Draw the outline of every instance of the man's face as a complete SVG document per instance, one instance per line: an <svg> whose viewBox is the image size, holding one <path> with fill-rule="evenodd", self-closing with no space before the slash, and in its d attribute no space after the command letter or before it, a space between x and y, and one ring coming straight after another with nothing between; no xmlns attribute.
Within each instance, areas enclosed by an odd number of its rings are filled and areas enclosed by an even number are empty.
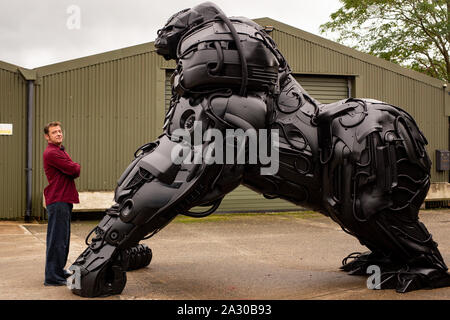
<svg viewBox="0 0 450 320"><path fill-rule="evenodd" d="M62 130L60 126L51 126L53 127L49 127L49 133L45 135L46 140L50 143L52 143L58 146L60 146L62 143L63 139L63 135Z"/></svg>

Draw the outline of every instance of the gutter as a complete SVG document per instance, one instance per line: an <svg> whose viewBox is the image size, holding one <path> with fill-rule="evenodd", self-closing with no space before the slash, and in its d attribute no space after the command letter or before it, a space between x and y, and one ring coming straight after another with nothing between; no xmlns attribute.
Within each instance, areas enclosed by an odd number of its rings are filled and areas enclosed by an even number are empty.
<svg viewBox="0 0 450 320"><path fill-rule="evenodd" d="M34 98L34 89L35 83L37 76L36 71L22 68L18 68L18 70L23 77L26 82L27 88L27 128L26 151L26 169L25 167L26 175L26 204L25 221L30 221L32 214L32 175L33 139L33 120Z"/></svg>

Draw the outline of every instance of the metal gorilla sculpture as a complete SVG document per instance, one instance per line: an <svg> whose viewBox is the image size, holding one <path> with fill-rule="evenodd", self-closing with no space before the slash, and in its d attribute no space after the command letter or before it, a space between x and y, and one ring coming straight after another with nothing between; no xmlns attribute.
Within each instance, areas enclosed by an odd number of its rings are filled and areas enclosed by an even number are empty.
<svg viewBox="0 0 450 320"><path fill-rule="evenodd" d="M211 214L218 206L223 197L241 183L269 198L279 197L327 215L371 250L366 253L351 255L344 259L342 269L352 274L366 274L367 266L378 265L382 270L381 288L394 288L399 292L450 285L450 277L442 257L430 234L418 218L418 212L430 186L430 160L425 149L427 142L411 116L397 107L378 101L366 99L349 99L326 105L315 100L296 82L285 59L263 28L246 18L229 18L213 3L207 2L175 14L159 32L155 44L158 53L168 59L176 59L177 67L172 77L173 94L163 133L157 140L141 147L135 154L135 159L120 177L115 193L116 203L93 231L95 235L89 245L70 268L79 273L79 286L72 286L73 293L87 297L102 296L121 293L126 283L126 271L148 265L152 251L138 242L155 234L179 214L201 217ZM181 142L173 135L177 128L190 134L196 123L202 124L203 129L214 128L223 132L227 129L279 129L279 169L274 175L261 175L262 164L173 163L171 151ZM201 214L188 211L195 206L213 206ZM212 141L202 141L200 145L189 145L188 149L208 146Z"/></svg>

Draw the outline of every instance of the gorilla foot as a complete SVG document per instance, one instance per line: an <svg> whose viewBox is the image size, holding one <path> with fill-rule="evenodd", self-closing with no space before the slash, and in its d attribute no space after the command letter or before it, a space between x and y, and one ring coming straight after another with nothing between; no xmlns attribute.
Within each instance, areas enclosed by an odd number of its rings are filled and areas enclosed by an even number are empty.
<svg viewBox="0 0 450 320"><path fill-rule="evenodd" d="M94 251L90 248L86 249L69 269L73 274L68 280L68 286L74 294L84 297L91 297L106 296L120 294L125 286L126 282L126 272L143 268L150 264L152 257L152 252L150 248L142 243L136 246L121 251L111 246L106 245L98 251Z"/></svg>
<svg viewBox="0 0 450 320"><path fill-rule="evenodd" d="M126 271L138 270L145 267L149 265L152 259L152 251L149 247L144 244L140 244L125 250L123 254L128 262L126 266Z"/></svg>
<svg viewBox="0 0 450 320"><path fill-rule="evenodd" d="M378 289L394 289L399 293L404 293L416 290L446 287L450 286L450 274L441 268L427 268L402 266L393 262L387 257L369 251L363 253L355 252L343 259L340 269L347 272L350 275L368 276L368 271L370 266L378 266L380 271L379 283L375 283L373 288Z"/></svg>
<svg viewBox="0 0 450 320"><path fill-rule="evenodd" d="M348 272L349 275L367 275L367 269L371 266L375 265L380 267L381 270L386 271L391 271L398 270L401 266L394 264L388 257L369 251L364 253L356 252L352 253L343 259L340 269L344 271Z"/></svg>
<svg viewBox="0 0 450 320"><path fill-rule="evenodd" d="M104 246L99 252L95 252L88 248L86 249L69 269L73 273L71 277L67 279L68 286L74 294L84 297L91 297L108 296L118 294L122 292L127 280L126 275L126 271L128 266L128 262L125 255L116 253L113 246Z"/></svg>
<svg viewBox="0 0 450 320"><path fill-rule="evenodd" d="M441 269L427 268L404 268L397 271L385 272L381 274L381 281L379 285L379 289L395 289L399 293L404 293L416 290L425 289L432 289L450 286L450 274Z"/></svg>

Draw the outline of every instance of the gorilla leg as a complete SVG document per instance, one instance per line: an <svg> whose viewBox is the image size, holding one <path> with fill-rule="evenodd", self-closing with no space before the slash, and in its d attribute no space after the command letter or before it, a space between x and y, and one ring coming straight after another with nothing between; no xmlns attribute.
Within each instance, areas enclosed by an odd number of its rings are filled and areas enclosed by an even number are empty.
<svg viewBox="0 0 450 320"><path fill-rule="evenodd" d="M361 243L372 251L344 258L342 269L353 274L365 274L369 265L378 265L382 271L381 288L395 288L399 293L424 288L450 286L450 275L441 255L431 235L418 217L419 209L427 194L430 184L430 161L423 146L426 142L410 116L396 108L383 104L373 104L367 110L367 119L353 129L356 137L364 131L370 132L364 140L360 139L360 145L354 144L351 151L340 135L340 130L335 128L336 137L334 147L334 158L326 167L324 178L334 182L328 191L327 201L331 217L335 220L348 232L358 238ZM345 127L345 118L341 118L334 126Z"/></svg>
<svg viewBox="0 0 450 320"><path fill-rule="evenodd" d="M437 247L437 243L433 241L432 237L424 225L418 220L417 215L418 210L411 208L410 212L392 216L392 212L386 211L382 212L377 216L370 219L365 226L359 226L358 233L370 232L370 235L357 236L361 243L367 246L372 251L356 255L351 255L344 260L341 269L355 275L365 275L369 266L375 265L381 268L381 289L395 289L399 292L405 292L425 288L436 288L450 285L450 276L447 272L447 268ZM349 258L354 260L348 263Z"/></svg>
<svg viewBox="0 0 450 320"><path fill-rule="evenodd" d="M91 242L70 268L76 273L71 279L76 281L71 286L72 292L83 297L104 296L121 293L126 283L126 270L133 269L133 262L130 258L130 249L138 246L139 242L153 235L164 227L179 214L185 214L190 208L200 205L212 205L216 208L225 194L240 183L239 170L232 170L225 165L183 164L178 165L171 161L171 151L177 143L170 140L165 134L157 142L149 145L150 150L146 150L131 163L119 180L119 184L115 192L115 201L118 203L108 210L104 218L94 230L95 234ZM224 191L213 189L220 185L221 178L225 179L228 189Z"/></svg>
<svg viewBox="0 0 450 320"><path fill-rule="evenodd" d="M126 283L126 271L134 269L135 265L131 251L137 248L139 241L145 238L146 235L151 232L157 232L170 222L177 215L170 212L165 212L156 216L145 224L141 225L122 221L119 206L114 206L108 210L106 215L94 230L95 236L89 245L68 270L76 271L74 277L75 282L75 286L71 286L72 292L83 297L89 297L106 296L121 293ZM76 283L76 277L79 277L79 284Z"/></svg>

